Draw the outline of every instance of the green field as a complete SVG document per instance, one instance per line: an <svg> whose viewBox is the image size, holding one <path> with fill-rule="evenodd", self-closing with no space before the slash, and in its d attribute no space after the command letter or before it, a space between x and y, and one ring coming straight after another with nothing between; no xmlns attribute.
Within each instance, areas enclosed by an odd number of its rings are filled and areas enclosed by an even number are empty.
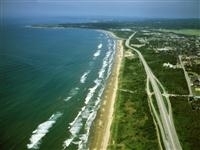
<svg viewBox="0 0 200 150"><path fill-rule="evenodd" d="M191 35L200 36L200 29L179 29L175 30L171 29L161 29L158 31L165 32L172 32L178 34Z"/></svg>
<svg viewBox="0 0 200 150"><path fill-rule="evenodd" d="M174 120L177 132L181 143L184 150L199 150L200 146L200 111L194 111L192 110L190 105L188 102L187 98L179 97L170 97L171 101L173 113Z"/></svg>
<svg viewBox="0 0 200 150"><path fill-rule="evenodd" d="M145 89L146 81L146 76L143 67L138 58L130 60L125 58L123 64L123 68L121 71L120 83L120 88L118 92L118 97L115 106L115 113L114 120L112 126L112 133L109 148L107 149L116 150L122 149L127 150L154 150L159 149L157 139L156 132L152 117L149 108ZM122 90L127 90L132 92L126 92Z"/></svg>

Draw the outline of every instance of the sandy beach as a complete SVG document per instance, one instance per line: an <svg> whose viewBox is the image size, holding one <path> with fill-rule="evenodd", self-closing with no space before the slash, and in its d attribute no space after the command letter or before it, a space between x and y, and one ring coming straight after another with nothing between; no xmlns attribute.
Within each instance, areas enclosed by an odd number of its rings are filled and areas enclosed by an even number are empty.
<svg viewBox="0 0 200 150"><path fill-rule="evenodd" d="M117 39L116 51L115 58L112 70L112 72L108 81L107 84L106 88L102 97L102 104L99 110L96 118L91 132L89 148L92 150L106 150L109 143L110 133L111 126L113 118L114 108L115 100L117 95L118 83L119 74L122 60L123 56L123 49L122 40L118 39L112 32L106 32L109 33L113 38Z"/></svg>

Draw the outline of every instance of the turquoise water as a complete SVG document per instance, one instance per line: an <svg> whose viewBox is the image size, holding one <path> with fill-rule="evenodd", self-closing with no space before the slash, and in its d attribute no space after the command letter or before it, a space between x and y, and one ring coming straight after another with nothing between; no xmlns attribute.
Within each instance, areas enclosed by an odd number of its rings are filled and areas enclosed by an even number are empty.
<svg viewBox="0 0 200 150"><path fill-rule="evenodd" d="M50 149L54 150L61 149L86 149L90 126L95 117L97 108L99 108L100 100L105 84L110 72L115 51L115 43L109 35L95 30L77 29L51 29L27 28L21 25L8 25L2 28L1 27L0 67L0 149L5 150L11 149L15 150L32 149Z"/></svg>

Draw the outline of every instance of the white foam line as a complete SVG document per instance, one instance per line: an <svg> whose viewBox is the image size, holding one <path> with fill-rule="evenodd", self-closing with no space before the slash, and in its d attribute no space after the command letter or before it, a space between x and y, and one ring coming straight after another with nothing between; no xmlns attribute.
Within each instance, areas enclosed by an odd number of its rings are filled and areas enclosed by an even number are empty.
<svg viewBox="0 0 200 150"><path fill-rule="evenodd" d="M87 120L85 124L85 128L86 132L80 136L79 140L80 138L80 141L76 143L73 144L78 144L78 150L88 149L86 147L86 143L87 143L90 132L90 129L93 122L96 117L97 113L97 111L99 108L101 99L100 99L102 95L105 88L103 84L102 86L103 87L99 90L97 100L96 99L95 104L96 105L92 106L92 111L86 110L85 115L87 116Z"/></svg>
<svg viewBox="0 0 200 150"><path fill-rule="evenodd" d="M82 119L83 118L79 117L70 129L70 133L74 136L78 133L79 133L80 130L83 124L82 123Z"/></svg>
<svg viewBox="0 0 200 150"><path fill-rule="evenodd" d="M53 125L54 124L55 124L57 119L62 116L62 113L58 112L54 114L48 119L48 120L44 122L39 125L38 126L32 133L32 135L29 140L30 140L30 144L27 144L27 148L30 149L39 149L39 144L40 144L42 139L49 131L49 130Z"/></svg>
<svg viewBox="0 0 200 150"><path fill-rule="evenodd" d="M101 81L102 80L96 79L94 82L95 84L96 85L91 88L89 88L89 91L85 99L85 104L87 105L89 101L90 101L94 94L99 85L100 85Z"/></svg>
<svg viewBox="0 0 200 150"><path fill-rule="evenodd" d="M111 71L113 63L114 55L115 55L115 51L114 51L113 52L109 60L109 64L106 78L108 78L111 73ZM113 49L115 50L115 46L114 44Z"/></svg>
<svg viewBox="0 0 200 150"><path fill-rule="evenodd" d="M106 68L108 64L108 60L110 56L112 51L109 50L106 54L106 56L104 57L102 66L98 73L99 77L99 78L103 79L105 71Z"/></svg>
<svg viewBox="0 0 200 150"><path fill-rule="evenodd" d="M81 83L85 83L86 80L88 75L90 72L91 71L87 71L81 76L80 81Z"/></svg>
<svg viewBox="0 0 200 150"><path fill-rule="evenodd" d="M63 143L63 149L66 149L73 141L77 136L77 135L82 127L83 126L82 121L82 116L81 118L82 113L85 109L87 107L83 106L85 107L82 107L82 109L78 114L74 120L74 121L70 123L70 126L72 126L68 128L70 128L71 137L70 138L65 140Z"/></svg>
<svg viewBox="0 0 200 150"><path fill-rule="evenodd" d="M73 122L70 123L69 132L70 130L71 135L72 136L68 139L64 141L63 145L63 149L66 149L73 141L77 136L80 131L81 127L82 129L83 124L82 122L83 118L88 118L88 114L91 112L87 109L87 105L93 96L96 90L99 86L101 82L101 80L97 79L95 80L94 81L95 85L91 88L90 88L88 93L85 99L85 102L86 106L82 107L81 111L80 111L76 117ZM81 143L79 142L78 142L79 144Z"/></svg>
<svg viewBox="0 0 200 150"><path fill-rule="evenodd" d="M99 108L101 99L100 99L103 93L105 87L105 83L103 83L101 88L98 93L98 96L93 106L89 106L92 107L92 111L90 111L86 109L84 113L84 117L87 117L87 120L85 124L85 128L86 132L85 133L81 135L79 144L78 145L78 150L87 149L86 145L88 140L89 135L91 126L96 116L98 108ZM107 72L107 76L109 76L111 69L112 63L114 56L115 52L110 46L108 51L103 61L102 67L101 68L99 72L99 79L104 77L104 73L106 69L107 65L108 67ZM115 48L114 45L113 48ZM103 81L103 80L104 79L100 80Z"/></svg>
<svg viewBox="0 0 200 150"><path fill-rule="evenodd" d="M115 44L113 47L113 44L111 40L109 38L108 43L108 51L106 54L106 55L103 60L103 63L98 73L98 78L94 80L95 85L93 87L89 88L89 91L85 99L85 105L81 110L76 117L73 122L70 123L69 130L71 134L70 138L64 141L63 145L63 149L65 149L72 143L78 145L78 150L87 149L86 145L88 140L90 130L92 123L96 116L98 108L99 109L102 95L105 87L104 78L103 80L104 76L106 70L106 80L109 75L111 71L112 64L115 52L113 49L114 47L115 49ZM98 93L96 101L90 103L91 100L94 95L94 94L99 86L102 86L98 92ZM83 134L80 134L80 131L83 127L84 125L84 129L85 129ZM86 120L86 121L83 120L87 119Z"/></svg>
<svg viewBox="0 0 200 150"><path fill-rule="evenodd" d="M63 150L71 144L74 139L74 137L71 138L66 140L65 140L63 144Z"/></svg>
<svg viewBox="0 0 200 150"><path fill-rule="evenodd" d="M97 99L97 101L95 101L95 107L98 106L101 100L101 97L105 88L104 84L103 86L99 91Z"/></svg>
<svg viewBox="0 0 200 150"><path fill-rule="evenodd" d="M80 112L79 110L78 116L77 114L76 118L68 125L73 126L81 115L81 113L85 110L86 106L85 106L83 107L82 108Z"/></svg>
<svg viewBox="0 0 200 150"><path fill-rule="evenodd" d="M85 125L85 127L86 133L81 135L80 139L79 137L80 140L78 148L78 150L81 150L86 149L85 145L88 140L89 135L91 126L94 119L95 119L97 113L98 112L94 111L90 113L89 114L88 118Z"/></svg>

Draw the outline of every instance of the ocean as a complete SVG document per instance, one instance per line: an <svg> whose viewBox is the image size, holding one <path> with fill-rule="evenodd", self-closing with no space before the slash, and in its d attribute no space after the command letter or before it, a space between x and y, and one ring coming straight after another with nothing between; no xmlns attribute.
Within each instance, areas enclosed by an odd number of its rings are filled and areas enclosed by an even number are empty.
<svg viewBox="0 0 200 150"><path fill-rule="evenodd" d="M0 117L0 150L7 150L39 149L46 150L60 150L67 149L74 150L78 149L82 150L88 148L88 138L91 126L101 102L101 96L105 87L108 78L110 74L115 53L115 48L116 44L112 37L107 33L95 30L83 29L49 28L36 28L26 27L25 24L8 24L5 26L1 27L0 33L1 37L0 42Z"/></svg>

